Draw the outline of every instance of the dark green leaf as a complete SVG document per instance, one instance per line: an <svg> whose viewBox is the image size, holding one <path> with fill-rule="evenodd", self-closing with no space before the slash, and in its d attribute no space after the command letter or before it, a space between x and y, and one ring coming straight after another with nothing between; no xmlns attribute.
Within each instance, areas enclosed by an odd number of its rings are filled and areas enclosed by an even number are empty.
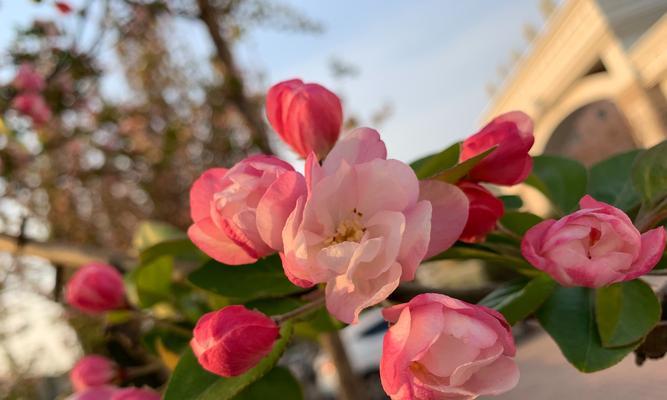
<svg viewBox="0 0 667 400"><path fill-rule="evenodd" d="M244 374L229 378L223 378L205 371L199 364L191 349L186 350L173 373L164 396L164 400L226 400L231 399L254 382L258 381L274 367L286 348L293 331L293 326L291 322L286 322L281 327L279 340L275 343L271 353L264 358L259 364Z"/></svg>
<svg viewBox="0 0 667 400"><path fill-rule="evenodd" d="M456 259L461 259L465 260L472 259L476 259L502 265L516 269L521 273L528 276L537 276L540 272L522 258L500 254L484 249L473 247L465 247L457 245L438 255L429 260Z"/></svg>
<svg viewBox="0 0 667 400"><path fill-rule="evenodd" d="M203 262L207 257L187 238L183 238L179 239L172 239L160 242L144 249L140 254L140 259L142 263L147 263L159 257L167 255L172 256L177 259L195 262Z"/></svg>
<svg viewBox="0 0 667 400"><path fill-rule="evenodd" d="M260 260L254 264L235 266L230 266L211 260L195 271L190 274L188 278L190 282L201 288L222 296L234 298L242 302L254 299L280 297L305 290L293 284L285 277L280 258L276 254Z"/></svg>
<svg viewBox="0 0 667 400"><path fill-rule="evenodd" d="M546 274L541 274L531 280L523 279L516 280L498 288L481 300L480 304L496 309L504 315L508 322L512 325L524 319L536 311L551 294L557 286L555 282Z"/></svg>
<svg viewBox="0 0 667 400"><path fill-rule="evenodd" d="M638 341L648 334L651 329L656 325L660 318L661 308L659 301L651 288L645 283L640 280L632 280L597 289L595 301L596 320L602 343L605 347L620 347L629 345Z"/></svg>
<svg viewBox="0 0 667 400"><path fill-rule="evenodd" d="M294 377L289 370L283 367L275 367L263 377L252 384L232 399L237 400L265 400L269 399L292 400L303 400L303 394L299 383Z"/></svg>
<svg viewBox="0 0 667 400"><path fill-rule="evenodd" d="M171 285L173 266L173 258L168 256L164 256L154 259L148 263L140 265L126 276L126 281L128 285L128 292L132 301L142 307L149 307L160 301L168 299L171 293Z"/></svg>
<svg viewBox="0 0 667 400"><path fill-rule="evenodd" d="M644 150L635 150L617 155L593 165L589 172L588 188L587 192L597 200L610 204L625 211L627 211L639 205L640 199L639 195L633 185L631 175L632 167L634 162Z"/></svg>
<svg viewBox="0 0 667 400"><path fill-rule="evenodd" d="M579 370L583 372L594 372L608 368L618 363L635 348L636 344L624 347L614 348L606 348L602 346L595 319L594 311L595 305L595 294L593 289L578 287L569 288L557 287L551 296L536 313L539 321L542 326L556 342L566 359Z"/></svg>
<svg viewBox="0 0 667 400"><path fill-rule="evenodd" d="M434 175L439 172L452 167L457 164L459 158L460 148L460 143L455 143L455 144L438 153L427 156L415 161L410 165L419 179L424 179Z"/></svg>
<svg viewBox="0 0 667 400"><path fill-rule="evenodd" d="M175 227L167 223L159 221L142 221L135 231L132 242L134 249L140 252L158 243L168 240L186 238L186 234Z"/></svg>
<svg viewBox="0 0 667 400"><path fill-rule="evenodd" d="M497 197L502 201L505 208L505 210L516 210L520 209L523 205L523 201L520 196L512 195L503 195Z"/></svg>
<svg viewBox="0 0 667 400"><path fill-rule="evenodd" d="M457 183L461 178L465 177L470 170L481 161L495 150L497 146L495 146L483 152L452 167L442 171L431 177L431 179L435 179L450 183Z"/></svg>
<svg viewBox="0 0 667 400"><path fill-rule="evenodd" d="M567 213L576 208L579 200L586 194L587 182L587 172L585 167L575 160L554 156L542 155L533 158L533 172L528 178L525 183L541 191L552 203L561 214Z"/></svg>
<svg viewBox="0 0 667 400"><path fill-rule="evenodd" d="M643 200L647 204L653 204L657 202L667 195L667 141L663 141L657 145L645 151L641 156L636 159L632 172L632 178L635 187L641 195Z"/></svg>
<svg viewBox="0 0 667 400"><path fill-rule="evenodd" d="M506 212L500 220L501 225L512 232L520 236L523 236L525 232L533 226L541 222L542 218L534 214L527 212Z"/></svg>

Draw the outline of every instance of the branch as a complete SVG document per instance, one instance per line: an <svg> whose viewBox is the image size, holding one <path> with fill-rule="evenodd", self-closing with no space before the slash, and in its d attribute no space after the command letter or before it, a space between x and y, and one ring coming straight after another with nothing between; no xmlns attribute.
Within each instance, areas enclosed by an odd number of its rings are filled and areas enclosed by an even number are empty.
<svg viewBox="0 0 667 400"><path fill-rule="evenodd" d="M72 268L77 268L85 264L92 262L104 262L114 264L126 271L130 269L133 264L134 258L127 255L128 254L113 253L87 247L56 243L48 243L36 242L3 234L0 234L0 252L4 252L34 256L46 259L55 265L60 265Z"/></svg>
<svg viewBox="0 0 667 400"><path fill-rule="evenodd" d="M246 93L243 79L227 42L222 35L218 17L218 12L215 7L210 4L209 0L196 0L199 7L199 13L198 17L205 25L209 33L215 47L217 57L221 64L223 69L224 82L223 84L228 100L235 106L249 130L253 143L258 146L261 151L267 154L273 154L268 142L265 125L261 116L253 106Z"/></svg>

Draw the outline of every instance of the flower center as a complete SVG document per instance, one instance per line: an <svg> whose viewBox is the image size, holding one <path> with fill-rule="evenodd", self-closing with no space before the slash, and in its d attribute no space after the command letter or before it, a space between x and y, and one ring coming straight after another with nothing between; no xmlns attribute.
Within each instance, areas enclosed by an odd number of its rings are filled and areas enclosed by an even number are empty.
<svg viewBox="0 0 667 400"><path fill-rule="evenodd" d="M334 244L338 244L347 241L355 242L359 243L367 229L362 224L360 219L363 215L362 213L357 211L355 207L352 217L341 221L338 226L334 235L326 240L325 243L328 246Z"/></svg>

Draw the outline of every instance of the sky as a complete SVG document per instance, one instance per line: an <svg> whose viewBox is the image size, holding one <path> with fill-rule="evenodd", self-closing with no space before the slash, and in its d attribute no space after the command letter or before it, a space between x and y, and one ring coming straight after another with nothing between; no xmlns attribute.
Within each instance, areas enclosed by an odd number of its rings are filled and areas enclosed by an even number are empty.
<svg viewBox="0 0 667 400"><path fill-rule="evenodd" d="M408 161L439 150L472 133L480 126L482 114L490 99L484 88L490 82L500 84L498 65L511 65L511 50L524 51L528 46L521 33L525 22L541 27L543 23L538 7L538 0L497 1L493 0L431 0L403 1L399 0L335 1L276 0L280 3L288 4L323 25L324 31L319 34L284 32L268 29L254 29L235 47L241 63L251 75L263 78L248 81L250 87L261 90L278 81L294 77L323 84L343 97L346 110L360 116L367 124L373 114L387 104L391 106L392 114L379 129L388 147L390 157ZM38 6L30 0L0 0L0 50L5 51L16 27L27 24L35 15L57 16L49 0ZM183 22L173 34L174 40L198 57L206 57L212 50L203 27ZM334 57L354 66L360 73L352 79L336 80L331 75L330 62ZM119 74L107 52L106 72L111 76L103 87L111 97L122 96L123 90L115 77ZM289 159L296 159L281 149L282 154ZM70 0L73 5L81 4L83 0ZM67 18L59 17L62 23L68 24Z"/></svg>
<svg viewBox="0 0 667 400"><path fill-rule="evenodd" d="M385 104L390 104L393 112L379 128L391 158L409 161L444 148L474 132L481 124L480 118L490 99L484 88L489 81L499 85L498 66L510 64L512 50L525 51L528 45L521 34L525 22L541 28L543 21L538 10L538 0L432 0L404 1L396 0L338 1L279 0L294 7L324 26L322 34L287 33L266 29L253 30L235 49L242 65L252 78L247 82L252 89L265 90L272 83L295 77L323 84L342 96L347 114L352 110L365 121ZM72 26L73 20L57 15L50 0L37 5L31 0L0 0L0 63L4 63L7 49L17 27L26 25L36 17L57 17L62 24ZM43 371L64 371L75 358L67 332L44 338L44 320L56 319L60 311L50 307L22 314L41 327L37 334L42 340L27 338L11 345L20 348L37 343L51 350L41 358ZM207 57L212 50L203 26L182 22L172 34L174 41L197 57ZM128 91L119 81L119 73L110 51L106 51L104 67L109 76L102 88L109 97L121 99ZM354 79L334 80L329 62L334 57L352 65L360 72ZM284 148L279 151L288 161L296 162L296 157ZM0 71L0 82L10 78L12 71ZM84 0L69 0L76 8Z"/></svg>

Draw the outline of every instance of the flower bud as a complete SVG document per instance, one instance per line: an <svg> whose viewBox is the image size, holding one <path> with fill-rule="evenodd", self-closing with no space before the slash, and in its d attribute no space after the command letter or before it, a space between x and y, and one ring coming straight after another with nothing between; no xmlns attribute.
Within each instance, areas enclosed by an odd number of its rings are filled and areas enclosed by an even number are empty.
<svg viewBox="0 0 667 400"><path fill-rule="evenodd" d="M313 151L320 161L326 156L336 142L340 133L343 117L340 99L332 92L317 83L303 83L299 78L278 83L269 89L266 99L266 111L269 122L283 140L297 153L305 158Z"/></svg>
<svg viewBox="0 0 667 400"><path fill-rule="evenodd" d="M528 153L534 142L533 129L533 122L527 115L519 111L515 111L498 116L478 132L464 140L461 150L460 160L465 161L495 146L495 150L471 169L468 174L469 179L476 182L487 182L502 185L512 185L522 182L530 173L532 169L532 159Z"/></svg>
<svg viewBox="0 0 667 400"><path fill-rule="evenodd" d="M22 93L13 98L11 106L20 113L32 119L35 125L41 125L50 120L52 114L50 109L41 94L29 92Z"/></svg>
<svg viewBox="0 0 667 400"><path fill-rule="evenodd" d="M257 311L251 311L240 305L232 305L204 315L200 318L195 327L190 345L200 364L203 368L215 374L225 377L238 376L253 367L272 350L274 343L279 335L279 326L267 316Z"/></svg>
<svg viewBox="0 0 667 400"><path fill-rule="evenodd" d="M113 267L105 264L97 263L90 263L77 271L72 277L68 283L66 289L66 301L73 307L87 313L96 314L111 310L122 308L125 304L125 291L121 274Z"/></svg>
<svg viewBox="0 0 667 400"><path fill-rule="evenodd" d="M470 182L462 182L457 185L464 193L469 201L469 209L468 218L466 224L459 240L470 243L475 243L483 241L488 233L496 227L497 221L501 218L504 213L504 206L501 200L497 198L490 192L481 185Z"/></svg>
<svg viewBox="0 0 667 400"><path fill-rule="evenodd" d="M547 273L563 286L580 286L596 288L619 282L631 280L645 274L655 267L664 252L666 238L665 227L659 227L640 234L628 216L621 210L586 195L580 201L580 210L566 216L558 220L550 219L535 225L525 233L522 243L522 255L535 267Z"/></svg>
<svg viewBox="0 0 667 400"><path fill-rule="evenodd" d="M116 378L118 370L114 362L105 357L97 355L89 355L79 359L70 372L70 381L75 391L79 392L87 388L103 386L110 383Z"/></svg>

